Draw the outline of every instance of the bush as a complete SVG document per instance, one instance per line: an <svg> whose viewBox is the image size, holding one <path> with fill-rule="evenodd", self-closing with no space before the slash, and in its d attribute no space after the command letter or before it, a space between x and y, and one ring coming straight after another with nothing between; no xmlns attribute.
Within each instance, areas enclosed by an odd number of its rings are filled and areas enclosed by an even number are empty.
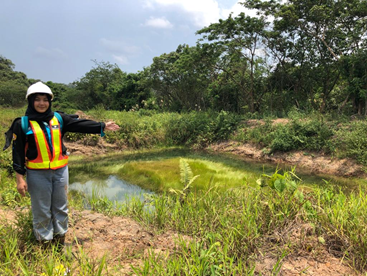
<svg viewBox="0 0 367 276"><path fill-rule="evenodd" d="M344 157L348 157L356 159L361 164L367 165L367 135L366 137L367 129L367 121L355 121L350 125L344 124L339 126L339 128L336 132L336 136L334 139L335 146L338 150L337 151L338 156L343 158Z"/></svg>
<svg viewBox="0 0 367 276"><path fill-rule="evenodd" d="M227 139L236 130L240 117L223 111L219 113L210 112L206 113L202 112L193 112L179 115L176 117L172 117L167 126L167 138L170 143L176 145L193 145L197 147L204 147L210 143Z"/></svg>
<svg viewBox="0 0 367 276"><path fill-rule="evenodd" d="M331 137L333 136L333 130L326 124L321 121L313 120L306 121L302 120L295 120L290 123L285 125L278 125L274 132L274 139L270 145L271 151L288 151L297 149L302 150L320 151L322 150L330 152L331 147L329 146Z"/></svg>
<svg viewBox="0 0 367 276"><path fill-rule="evenodd" d="M324 123L322 120L316 119L309 120L301 119L296 119L284 124L273 124L271 120L267 120L264 122L259 122L259 124L254 126L245 126L243 132L239 132L234 138L235 140L243 142L250 142L262 145L262 146L270 148L270 152L281 151L285 152L293 150L304 150L332 152L334 148L331 142L331 140L334 134L334 129L333 125Z"/></svg>

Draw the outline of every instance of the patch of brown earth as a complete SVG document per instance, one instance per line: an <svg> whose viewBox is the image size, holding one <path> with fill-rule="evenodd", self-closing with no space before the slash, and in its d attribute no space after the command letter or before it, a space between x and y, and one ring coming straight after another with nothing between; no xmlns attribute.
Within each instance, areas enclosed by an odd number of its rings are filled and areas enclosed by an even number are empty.
<svg viewBox="0 0 367 276"><path fill-rule="evenodd" d="M190 238L171 232L161 234L157 234L148 230L130 218L122 217L110 217L90 211L85 210L81 212L74 210L71 214L71 223L70 230L67 235L66 243L72 246L72 250L76 256L81 247L86 254L94 259L100 259L105 255L109 267L120 267L119 275L126 275L132 272L130 265L137 267L141 266L145 257L153 253L165 259L175 250L175 243L180 239L189 240Z"/></svg>
<svg viewBox="0 0 367 276"><path fill-rule="evenodd" d="M84 138L86 139L79 140L76 142L68 142L64 141L64 145L66 146L67 150L70 154L77 155L93 156L96 155L104 154L118 149L118 147L117 146L106 142L103 138L96 136L90 136L94 138L92 140L88 137Z"/></svg>
<svg viewBox="0 0 367 276"><path fill-rule="evenodd" d="M313 173L334 175L347 177L348 176L365 176L364 167L349 159L342 159L332 158L321 153L298 151L294 151L286 153L280 153L266 154L263 149L248 143L243 144L238 142L229 141L210 145L207 150L220 153L230 153L244 158L245 159L250 159L254 161L265 162L276 164L286 164L291 166L295 166L299 168L303 168Z"/></svg>
<svg viewBox="0 0 367 276"><path fill-rule="evenodd" d="M80 119L88 119L93 120L92 116L90 116L84 113L83 111L79 110L75 112L75 115L78 115Z"/></svg>
<svg viewBox="0 0 367 276"><path fill-rule="evenodd" d="M140 267L147 256L153 253L161 258L165 259L176 250L176 243L183 240L188 242L192 238L172 232L168 232L161 234L150 231L130 218L124 217L109 217L102 214L87 210L81 211L71 210L69 218L69 230L66 236L65 247L70 247L75 263L74 267L78 267L77 262L82 255L86 255L91 262L99 262L106 255L107 268L112 270L110 275L131 275L133 272L131 266ZM0 206L0 220L3 225L8 224L14 224L16 219L16 211L4 209ZM26 209L22 211L30 211Z"/></svg>
<svg viewBox="0 0 367 276"><path fill-rule="evenodd" d="M317 236L312 225L302 222L297 222L287 227L282 233L276 233L268 238L268 244L264 245L259 251L255 271L262 275L280 275L284 276L303 275L361 275L343 262L343 255L341 251L335 251L335 244L327 241L327 237ZM277 263L279 263L279 269L277 274L276 271ZM283 254L284 258L278 258Z"/></svg>
<svg viewBox="0 0 367 276"><path fill-rule="evenodd" d="M265 121L263 120L253 119L248 120L244 121L244 124L248 127L252 128L261 125L265 125ZM281 124L285 124L289 123L290 120L286 118L279 118L272 120L272 125Z"/></svg>

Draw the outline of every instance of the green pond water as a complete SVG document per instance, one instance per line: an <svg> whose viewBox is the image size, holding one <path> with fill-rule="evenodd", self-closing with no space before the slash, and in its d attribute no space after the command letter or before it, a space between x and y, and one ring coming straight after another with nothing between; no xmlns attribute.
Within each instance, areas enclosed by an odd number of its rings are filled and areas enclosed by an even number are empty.
<svg viewBox="0 0 367 276"><path fill-rule="evenodd" d="M270 175L278 169L281 173L292 168L274 164L253 162L248 160L242 160L230 158L227 156L212 156L204 154L184 154L184 158L188 159L195 175L199 173L198 184L202 179L206 180L212 177L217 181L223 183L225 187L230 183L229 188L237 176L239 176L237 185L253 185L260 176L264 173ZM137 185L134 185L134 178L129 181L124 180L124 174L118 173L108 175L97 180L90 176L89 180L83 183L75 181L71 178L69 189L84 193L89 196L96 195L99 197L104 196L113 201L123 202L133 197L144 200L144 194L154 193L150 190L144 189ZM367 187L367 180L358 178L346 177L339 177L331 175L318 175L303 169L297 169L296 174L301 180L298 184L303 187L319 187L330 186L339 188L346 192ZM172 164L174 159L177 164L177 169L181 156L168 156L166 155L162 158L155 155L155 159L148 158L144 160L139 160L139 158L134 158L133 163L136 162L136 166L142 174L148 171L159 171L161 177L172 172L164 171L164 167L168 164ZM97 163L99 168L105 166L100 159ZM110 164L116 166L116 160ZM121 160L121 165L127 161ZM168 188L172 187L177 189L177 187L169 186ZM225 179L228 175L228 180Z"/></svg>

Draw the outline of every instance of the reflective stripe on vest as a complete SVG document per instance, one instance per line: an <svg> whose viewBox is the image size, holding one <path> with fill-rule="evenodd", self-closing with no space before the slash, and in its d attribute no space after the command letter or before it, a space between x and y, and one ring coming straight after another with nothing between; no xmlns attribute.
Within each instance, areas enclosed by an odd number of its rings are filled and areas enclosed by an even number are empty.
<svg viewBox="0 0 367 276"><path fill-rule="evenodd" d="M35 121L30 121L30 125L33 131L36 145L37 147L37 158L33 160L26 160L26 167L30 169L57 169L66 166L68 163L68 156L63 156L62 151L62 136L59 123L56 117L54 116L49 123L50 130L51 134L51 139L53 151L52 155L45 134L38 123Z"/></svg>

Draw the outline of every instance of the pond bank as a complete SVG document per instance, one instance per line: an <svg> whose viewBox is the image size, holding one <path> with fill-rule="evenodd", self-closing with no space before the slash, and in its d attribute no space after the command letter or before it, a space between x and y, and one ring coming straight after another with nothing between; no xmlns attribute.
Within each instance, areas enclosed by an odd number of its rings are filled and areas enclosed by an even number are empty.
<svg viewBox="0 0 367 276"><path fill-rule="evenodd" d="M282 164L296 167L314 174L321 174L345 177L357 177L366 178L367 176L365 169L362 165L358 164L353 160L349 159L340 159L327 155L321 153L301 151L293 151L285 153L278 152L271 154L265 154L263 149L250 144L245 144L233 141L224 142L210 145L206 150L210 152L223 153L228 153L236 155L248 160L248 159L259 162L265 162L275 164Z"/></svg>

